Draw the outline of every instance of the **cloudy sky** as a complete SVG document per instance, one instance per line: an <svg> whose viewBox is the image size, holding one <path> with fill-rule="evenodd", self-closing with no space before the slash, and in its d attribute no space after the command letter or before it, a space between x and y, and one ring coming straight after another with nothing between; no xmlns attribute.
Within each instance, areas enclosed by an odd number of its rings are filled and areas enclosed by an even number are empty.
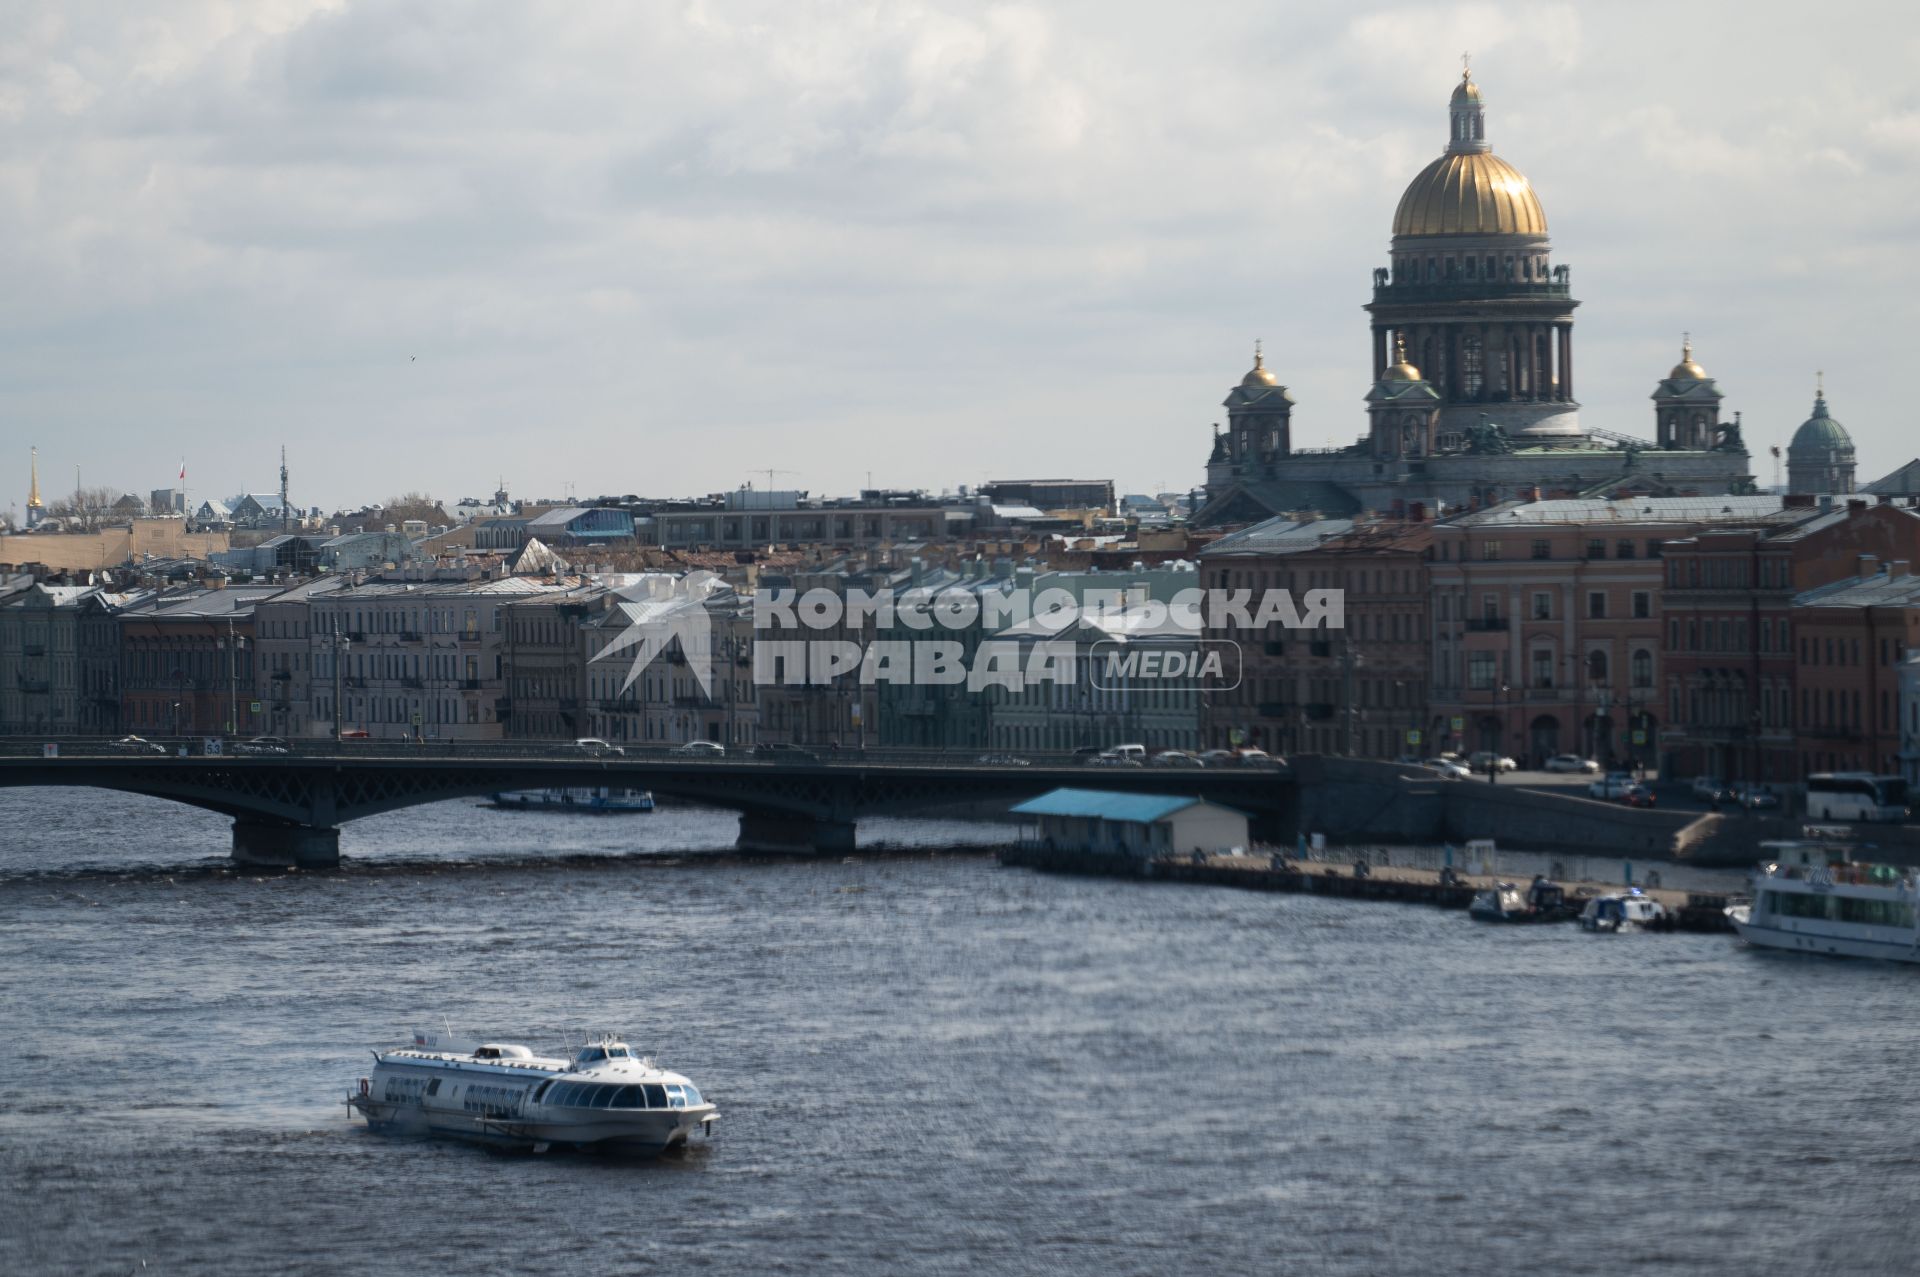
<svg viewBox="0 0 1920 1277"><path fill-rule="evenodd" d="M450 500L507 479L514 495L700 494L755 480L825 492L1039 475L1114 477L1126 491L1198 484L1220 398L1245 370L1256 335L1297 397L1296 441L1315 446L1356 436L1369 369L1364 304L1401 189L1444 144L1446 98L1470 49L1496 151L1533 180L1579 298L1576 366L1588 424L1651 434L1649 395L1688 329L1760 457L1808 415L1817 368L1871 478L1920 452L1903 385L1919 343L1920 17L1894 3L1422 4L739 0L11 1L0 29L0 507L24 502L27 447L37 443L49 493L83 482L139 491L171 483L184 455L197 496L271 488L284 443L300 503L339 507L418 487Z"/></svg>

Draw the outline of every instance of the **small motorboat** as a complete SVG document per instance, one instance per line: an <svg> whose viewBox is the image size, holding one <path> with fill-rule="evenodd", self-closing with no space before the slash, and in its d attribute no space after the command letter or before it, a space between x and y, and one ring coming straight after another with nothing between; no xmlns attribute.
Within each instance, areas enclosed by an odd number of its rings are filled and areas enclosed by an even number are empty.
<svg viewBox="0 0 1920 1277"><path fill-rule="evenodd" d="M1631 888L1626 891L1601 895L1590 899L1578 919L1583 930L1598 933L1662 930L1672 927L1673 917L1661 903L1647 896L1639 888Z"/></svg>
<svg viewBox="0 0 1920 1277"><path fill-rule="evenodd" d="M1564 888L1541 875L1537 875L1524 891L1513 882L1497 882L1492 888L1476 893L1469 907L1469 916L1482 921L1516 923L1567 922L1578 916L1577 910L1567 902Z"/></svg>

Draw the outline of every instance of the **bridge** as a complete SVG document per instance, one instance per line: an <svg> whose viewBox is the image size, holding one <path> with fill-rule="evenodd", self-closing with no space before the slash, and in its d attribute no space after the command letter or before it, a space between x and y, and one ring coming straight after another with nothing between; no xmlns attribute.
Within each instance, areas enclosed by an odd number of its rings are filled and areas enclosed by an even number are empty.
<svg viewBox="0 0 1920 1277"><path fill-rule="evenodd" d="M770 755L686 756L664 747L595 753L568 745L301 741L282 754L197 754L203 742L161 742L130 750L96 739L0 743L0 787L44 786L96 787L166 799L220 813L232 819L232 858L244 865L322 867L338 864L339 826L351 820L421 804L512 790L564 787L629 787L733 810L740 816L739 846L744 850L833 852L852 849L857 819L872 814L913 814L953 804L1020 801L1060 787L1191 795L1244 810L1270 830L1291 810L1294 786L1285 766L1198 768L1091 766L1068 755L958 755L928 751L793 751Z"/></svg>

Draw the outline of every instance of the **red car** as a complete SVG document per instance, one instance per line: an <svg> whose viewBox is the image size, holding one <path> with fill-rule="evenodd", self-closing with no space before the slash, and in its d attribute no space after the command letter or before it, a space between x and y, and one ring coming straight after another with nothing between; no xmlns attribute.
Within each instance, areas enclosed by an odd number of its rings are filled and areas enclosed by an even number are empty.
<svg viewBox="0 0 1920 1277"><path fill-rule="evenodd" d="M1618 800L1631 807L1650 808L1655 807L1655 796L1653 791L1645 785L1637 783L1624 788Z"/></svg>

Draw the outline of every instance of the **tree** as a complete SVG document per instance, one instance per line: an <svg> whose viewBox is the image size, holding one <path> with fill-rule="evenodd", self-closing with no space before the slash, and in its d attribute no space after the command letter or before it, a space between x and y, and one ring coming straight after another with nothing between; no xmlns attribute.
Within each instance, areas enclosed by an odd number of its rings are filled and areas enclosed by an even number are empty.
<svg viewBox="0 0 1920 1277"><path fill-rule="evenodd" d="M91 531L122 518L112 508L122 495L118 490L110 487L77 488L70 496L57 499L47 507L48 517L59 519L66 529Z"/></svg>
<svg viewBox="0 0 1920 1277"><path fill-rule="evenodd" d="M388 498L383 504L382 515L384 521L398 526L411 519L422 520L430 525L447 524L452 521L438 501L424 492L414 491Z"/></svg>

